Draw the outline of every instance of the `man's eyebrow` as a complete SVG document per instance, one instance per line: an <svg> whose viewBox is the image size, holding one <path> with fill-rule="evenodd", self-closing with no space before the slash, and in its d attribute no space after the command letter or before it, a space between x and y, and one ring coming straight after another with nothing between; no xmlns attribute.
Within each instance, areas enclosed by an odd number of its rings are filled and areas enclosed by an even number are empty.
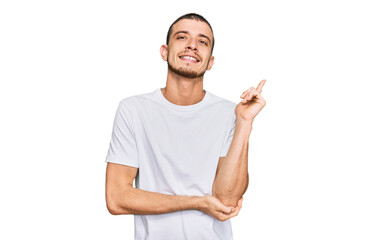
<svg viewBox="0 0 371 240"><path fill-rule="evenodd" d="M178 32L174 33L174 36L180 33L189 34L189 32L187 31L176 31ZM201 37L207 38L209 42L211 42L210 38L207 36L203 34L201 34L197 35Z"/></svg>
<svg viewBox="0 0 371 240"><path fill-rule="evenodd" d="M174 36L180 33L189 34L189 32L187 31L179 31L175 33L174 32Z"/></svg>
<svg viewBox="0 0 371 240"><path fill-rule="evenodd" d="M199 36L203 37L208 39L209 42L211 42L210 38L207 36L203 34L199 34Z"/></svg>

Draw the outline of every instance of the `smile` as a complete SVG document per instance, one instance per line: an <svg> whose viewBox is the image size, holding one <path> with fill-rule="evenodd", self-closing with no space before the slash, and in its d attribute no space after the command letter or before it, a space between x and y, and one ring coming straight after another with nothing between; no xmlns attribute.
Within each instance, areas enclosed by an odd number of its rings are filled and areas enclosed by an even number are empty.
<svg viewBox="0 0 371 240"><path fill-rule="evenodd" d="M185 61L197 62L201 61L195 58L196 57L189 56L180 56L179 58Z"/></svg>

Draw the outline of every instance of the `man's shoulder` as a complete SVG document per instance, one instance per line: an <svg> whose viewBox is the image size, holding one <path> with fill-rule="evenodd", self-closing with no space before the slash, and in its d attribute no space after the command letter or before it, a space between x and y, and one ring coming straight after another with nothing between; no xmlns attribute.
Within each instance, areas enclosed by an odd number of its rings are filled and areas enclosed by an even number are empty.
<svg viewBox="0 0 371 240"><path fill-rule="evenodd" d="M146 93L137 94L125 97L121 99L119 104L122 105L124 105L129 108L137 106L139 104L140 104L153 101L153 100L155 97L155 93L157 89L155 91L145 92Z"/></svg>
<svg viewBox="0 0 371 240"><path fill-rule="evenodd" d="M235 108L237 104L234 102L225 98L219 96L213 93L209 92L211 103L213 106L214 104L217 105L219 107L221 107L229 109L233 109Z"/></svg>

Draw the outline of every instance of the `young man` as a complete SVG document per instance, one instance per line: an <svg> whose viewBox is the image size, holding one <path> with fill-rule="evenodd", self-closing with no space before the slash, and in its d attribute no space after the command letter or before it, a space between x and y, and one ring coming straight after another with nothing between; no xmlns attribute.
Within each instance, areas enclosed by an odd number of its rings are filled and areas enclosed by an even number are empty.
<svg viewBox="0 0 371 240"><path fill-rule="evenodd" d="M248 187L248 144L254 118L266 104L261 94L265 79L255 88L250 88L241 95L242 100L238 105L215 95L203 89L203 74L212 68L214 60L212 53L215 42L212 29L208 21L198 14L186 14L178 19L170 26L167 38L167 44L160 47L161 58L168 63L167 86L145 94L128 97L121 100L115 116L112 136L107 156L106 191L107 208L111 214L135 214L135 240L192 240L196 239L229 240L233 239L231 224L229 219L237 215L241 209L242 197ZM134 178L136 187L133 187Z"/></svg>

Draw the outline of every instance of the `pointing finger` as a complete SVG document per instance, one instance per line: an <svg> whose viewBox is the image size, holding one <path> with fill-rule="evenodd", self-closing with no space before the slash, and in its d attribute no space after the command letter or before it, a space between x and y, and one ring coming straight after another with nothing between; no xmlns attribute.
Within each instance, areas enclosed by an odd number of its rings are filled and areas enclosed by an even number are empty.
<svg viewBox="0 0 371 240"><path fill-rule="evenodd" d="M261 93L263 87L266 81L267 80L262 80L259 84L256 89L258 90L256 91L259 91Z"/></svg>

